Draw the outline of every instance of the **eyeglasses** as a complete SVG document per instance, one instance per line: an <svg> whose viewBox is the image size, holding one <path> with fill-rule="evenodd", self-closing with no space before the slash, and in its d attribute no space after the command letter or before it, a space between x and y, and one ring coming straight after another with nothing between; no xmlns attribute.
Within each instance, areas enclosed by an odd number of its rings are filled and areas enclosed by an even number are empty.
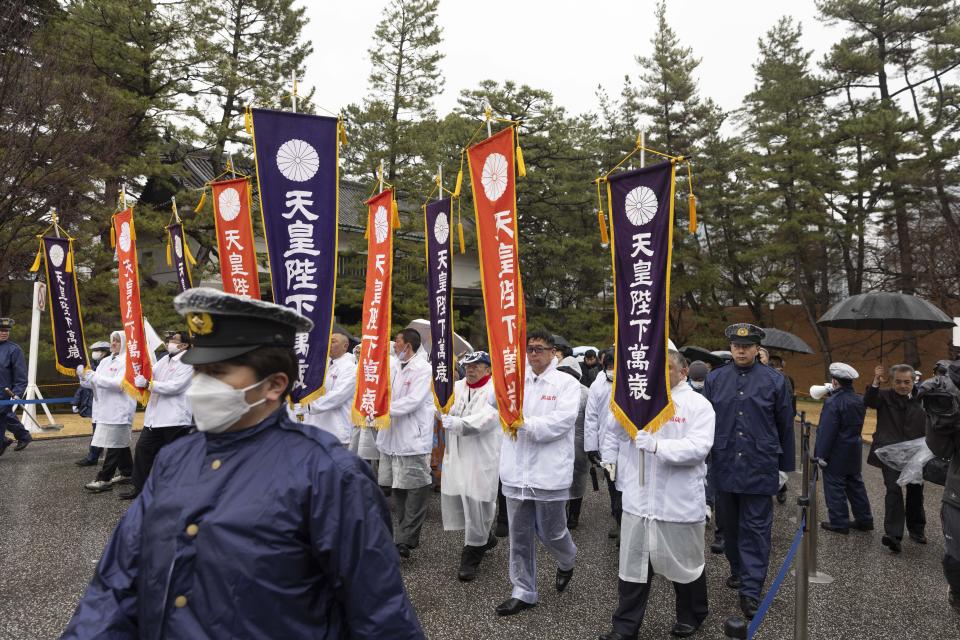
<svg viewBox="0 0 960 640"><path fill-rule="evenodd" d="M538 354L543 353L547 351L553 351L553 349L549 347L531 345L526 347L526 352L529 354Z"/></svg>

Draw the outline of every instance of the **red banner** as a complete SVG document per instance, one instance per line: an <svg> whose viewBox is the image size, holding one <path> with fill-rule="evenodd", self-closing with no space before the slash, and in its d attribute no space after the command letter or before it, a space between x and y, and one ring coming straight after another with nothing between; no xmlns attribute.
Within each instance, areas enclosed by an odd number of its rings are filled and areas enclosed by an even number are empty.
<svg viewBox="0 0 960 640"><path fill-rule="evenodd" d="M379 429L389 427L390 395L390 364L391 310L394 216L395 205L393 188L391 188L368 200L368 219L367 223L368 251L365 292L363 305L361 333L362 337L356 389L352 414L354 423L360 426L373 426Z"/></svg>
<svg viewBox="0 0 960 640"><path fill-rule="evenodd" d="M145 335L140 296L136 239L132 208L128 208L113 216L112 236L115 244L118 263L118 276L120 311L126 342L126 368L122 388L132 397L142 404L146 404L149 397L149 390L137 388L133 382L138 375L149 381L152 379L152 368L149 349Z"/></svg>
<svg viewBox="0 0 960 640"><path fill-rule="evenodd" d="M510 127L467 149L476 218L480 266L489 348L492 365L494 388L503 430L513 435L522 423L523 390L525 369L526 326L524 298L519 268L515 176L514 130Z"/></svg>
<svg viewBox="0 0 960 640"><path fill-rule="evenodd" d="M253 299L260 299L260 291L252 222L250 211L250 180L244 177L211 183L221 276L224 291Z"/></svg>

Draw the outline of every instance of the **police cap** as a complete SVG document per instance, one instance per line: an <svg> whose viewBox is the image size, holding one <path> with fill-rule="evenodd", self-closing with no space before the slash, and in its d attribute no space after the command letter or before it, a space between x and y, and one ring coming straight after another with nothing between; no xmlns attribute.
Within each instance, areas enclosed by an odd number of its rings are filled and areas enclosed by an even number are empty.
<svg viewBox="0 0 960 640"><path fill-rule="evenodd" d="M10 331L15 324L15 322L12 318L4 317L0 319L0 331Z"/></svg>
<svg viewBox="0 0 960 640"><path fill-rule="evenodd" d="M730 343L738 344L759 345L765 336L765 332L761 328L749 323L738 323L726 327L725 334Z"/></svg>

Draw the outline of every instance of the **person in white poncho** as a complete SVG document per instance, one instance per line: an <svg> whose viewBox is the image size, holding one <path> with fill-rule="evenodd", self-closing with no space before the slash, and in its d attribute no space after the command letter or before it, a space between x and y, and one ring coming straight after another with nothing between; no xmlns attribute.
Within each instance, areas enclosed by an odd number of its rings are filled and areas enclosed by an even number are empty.
<svg viewBox="0 0 960 640"><path fill-rule="evenodd" d="M600 640L636 639L642 623L654 573L658 573L672 582L676 595L676 622L670 634L685 638L696 632L708 614L704 550L706 506L704 492L705 460L713 444L715 416L711 403L686 384L686 361L677 351L669 351L669 374L675 411L674 417L653 434L642 431L632 441L622 428L610 428L601 444L602 459L617 461L608 465L623 496L617 608L612 617L613 631L600 636ZM639 479L641 455L644 461L644 480Z"/></svg>
<svg viewBox="0 0 960 640"><path fill-rule="evenodd" d="M443 480L441 486L441 504L444 530L465 530L465 539L458 574L460 581L470 581L474 579L485 552L497 545L497 538L490 532L496 512L498 477L502 432L497 411L490 403L492 388L490 357L485 351L478 351L462 357L461 361L465 366L466 378L456 382L454 388L454 402L448 414L439 416L446 433L446 446L443 459Z"/></svg>

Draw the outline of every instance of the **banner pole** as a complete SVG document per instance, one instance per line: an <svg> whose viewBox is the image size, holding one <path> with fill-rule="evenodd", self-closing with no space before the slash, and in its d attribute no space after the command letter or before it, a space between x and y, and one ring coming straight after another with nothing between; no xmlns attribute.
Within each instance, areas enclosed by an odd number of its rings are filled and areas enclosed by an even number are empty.
<svg viewBox="0 0 960 640"><path fill-rule="evenodd" d="M645 129L641 128L640 131L640 143L641 147L640 152L640 168L645 168Z"/></svg>
<svg viewBox="0 0 960 640"><path fill-rule="evenodd" d="M292 109L293 113L297 113L297 84L296 69L294 69L292 73Z"/></svg>
<svg viewBox="0 0 960 640"><path fill-rule="evenodd" d="M486 124L487 136L488 138L492 136L491 116L492 116L492 106L488 99L485 99L484 104L484 117Z"/></svg>
<svg viewBox="0 0 960 640"><path fill-rule="evenodd" d="M382 158L379 163L378 173L379 189L378 193L382 193L384 189L384 179L383 172L384 174L383 163Z"/></svg>
<svg viewBox="0 0 960 640"><path fill-rule="evenodd" d="M438 167L438 193L437 200L443 200L442 175L442 163Z"/></svg>

